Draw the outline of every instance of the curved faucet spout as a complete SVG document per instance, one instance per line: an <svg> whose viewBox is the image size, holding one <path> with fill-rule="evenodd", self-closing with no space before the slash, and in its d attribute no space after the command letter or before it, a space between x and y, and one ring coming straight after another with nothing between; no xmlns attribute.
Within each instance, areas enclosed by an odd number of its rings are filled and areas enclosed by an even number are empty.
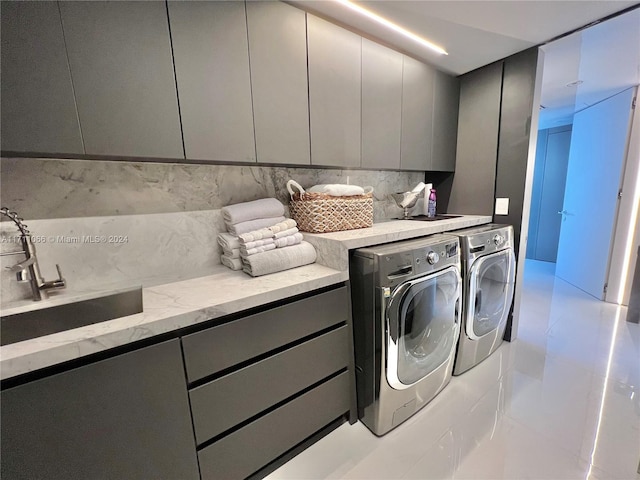
<svg viewBox="0 0 640 480"><path fill-rule="evenodd" d="M0 213L6 216L14 222L20 232L20 242L22 246L22 252L10 252L7 254L24 254L25 260L6 269L16 273L17 282L29 282L31 286L33 301L39 301L48 296L48 291L65 288L66 282L61 273L60 267L56 265L59 275L58 279L51 281L45 281L41 275L36 254L36 250L31 238L31 234L27 227L15 211L12 211L8 208L4 207L0 209Z"/></svg>

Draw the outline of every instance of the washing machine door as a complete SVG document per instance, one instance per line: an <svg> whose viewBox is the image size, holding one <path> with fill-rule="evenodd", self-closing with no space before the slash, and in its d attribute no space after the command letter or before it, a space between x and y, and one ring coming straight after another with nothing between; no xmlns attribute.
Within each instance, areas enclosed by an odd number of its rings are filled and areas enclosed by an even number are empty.
<svg viewBox="0 0 640 480"><path fill-rule="evenodd" d="M439 272L403 283L395 289L387 305L387 347L386 370L388 383L395 389L405 389L415 384L452 357L459 335L459 307L461 283L458 267L450 267Z"/></svg>
<svg viewBox="0 0 640 480"><path fill-rule="evenodd" d="M467 309L465 323L465 329L467 336L473 340L477 340L493 332L506 322L513 297L515 273L515 258L513 250L509 248L492 254L480 257L472 264L469 274L469 288L467 294Z"/></svg>

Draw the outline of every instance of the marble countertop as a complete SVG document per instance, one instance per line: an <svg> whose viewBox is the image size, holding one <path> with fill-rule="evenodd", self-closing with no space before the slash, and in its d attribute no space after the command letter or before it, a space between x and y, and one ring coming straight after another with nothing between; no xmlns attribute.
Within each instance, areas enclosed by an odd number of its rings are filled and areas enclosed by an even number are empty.
<svg viewBox="0 0 640 480"><path fill-rule="evenodd" d="M247 309L256 307L348 280L348 272L334 270L318 263L294 269L254 278L243 273L220 266L212 275L143 289L143 312L137 314L24 341L0 347L0 378L5 379L109 349Z"/></svg>
<svg viewBox="0 0 640 480"><path fill-rule="evenodd" d="M433 221L403 220L393 220L375 224L371 227L360 229L320 234L305 234L305 240L314 245L318 253L318 262L338 270L348 270L349 250L403 240L490 223L492 220L492 216L470 215L463 215L459 217Z"/></svg>
<svg viewBox="0 0 640 480"><path fill-rule="evenodd" d="M323 234L304 234L306 240L314 245L318 253L318 263L257 278L219 266L212 275L143 288L143 313L128 316L0 347L0 378L5 379L165 333L311 291L348 280L348 256L351 249L419 237L491 222L491 216L462 216L462 217L430 222L397 220L375 224L370 228ZM80 293L65 297L60 296L41 302L42 307L59 302L78 300Z"/></svg>

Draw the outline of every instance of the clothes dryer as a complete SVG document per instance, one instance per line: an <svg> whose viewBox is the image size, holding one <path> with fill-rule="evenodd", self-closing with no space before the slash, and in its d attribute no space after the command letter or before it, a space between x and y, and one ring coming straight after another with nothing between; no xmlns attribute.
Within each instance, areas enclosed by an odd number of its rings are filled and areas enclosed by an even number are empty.
<svg viewBox="0 0 640 480"><path fill-rule="evenodd" d="M376 435L383 435L410 417L437 395L450 381L460 329L459 319L461 286L459 245L457 237L444 235L435 235L424 238L356 250L350 262L350 276L352 289L358 411L360 420Z"/></svg>
<svg viewBox="0 0 640 480"><path fill-rule="evenodd" d="M480 363L498 348L502 342L513 299L515 275L515 256L513 246L514 238L513 227L509 225L490 224L448 233L460 238L462 264L463 292L461 331L459 339L453 375L459 375Z"/></svg>

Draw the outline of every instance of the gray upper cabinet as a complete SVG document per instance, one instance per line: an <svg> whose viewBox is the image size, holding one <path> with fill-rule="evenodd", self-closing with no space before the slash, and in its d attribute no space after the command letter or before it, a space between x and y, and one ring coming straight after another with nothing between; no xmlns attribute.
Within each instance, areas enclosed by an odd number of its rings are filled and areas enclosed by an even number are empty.
<svg viewBox="0 0 640 480"><path fill-rule="evenodd" d="M403 61L402 125L401 158L400 168L404 170L431 170L432 127L433 117L433 90L435 69L410 57L404 56Z"/></svg>
<svg viewBox="0 0 640 480"><path fill-rule="evenodd" d="M311 15L307 15L309 99L311 139L311 162L315 165L340 166L361 166L361 37L342 28Z"/></svg>
<svg viewBox="0 0 640 480"><path fill-rule="evenodd" d="M460 88L458 79L436 70L434 89L432 157L431 170L451 172L455 170L455 163L458 117Z"/></svg>
<svg viewBox="0 0 640 480"><path fill-rule="evenodd" d="M247 18L256 150L258 162L264 162L309 165L310 161L306 35L306 22L305 13L301 10L281 2L246 2Z"/></svg>
<svg viewBox="0 0 640 480"><path fill-rule="evenodd" d="M2 78L0 95L2 99L1 118L1 138L3 151L46 152L80 154L84 152L73 93L73 88L66 55L61 20L56 2L1 2L1 62Z"/></svg>
<svg viewBox="0 0 640 480"><path fill-rule="evenodd" d="M164 2L59 2L81 127L87 154L153 157L183 158L183 152L166 8Z"/></svg>
<svg viewBox="0 0 640 480"><path fill-rule="evenodd" d="M400 169L402 87L403 57L400 53L363 38L362 43L362 167Z"/></svg>
<svg viewBox="0 0 640 480"><path fill-rule="evenodd" d="M232 162L256 162L254 133L245 6L244 2L193 2L185 1L168 4L186 156L190 159L202 159Z"/></svg>

